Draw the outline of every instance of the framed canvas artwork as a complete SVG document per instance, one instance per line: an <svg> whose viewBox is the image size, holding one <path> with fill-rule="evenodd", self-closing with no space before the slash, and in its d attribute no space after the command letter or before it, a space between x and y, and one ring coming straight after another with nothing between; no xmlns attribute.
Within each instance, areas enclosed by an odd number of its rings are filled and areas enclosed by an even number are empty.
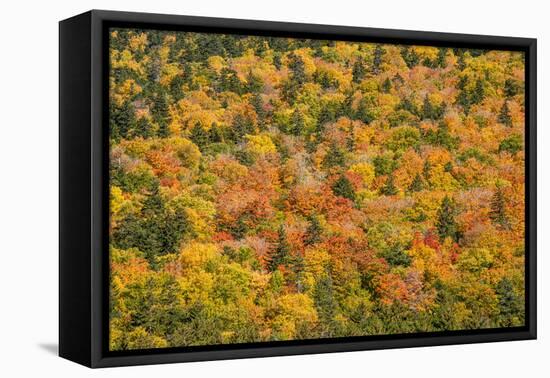
<svg viewBox="0 0 550 378"><path fill-rule="evenodd" d="M91 367L158 363L528 339L536 338L536 118L536 40L532 39L101 11L92 11L60 22L60 356Z"/></svg>

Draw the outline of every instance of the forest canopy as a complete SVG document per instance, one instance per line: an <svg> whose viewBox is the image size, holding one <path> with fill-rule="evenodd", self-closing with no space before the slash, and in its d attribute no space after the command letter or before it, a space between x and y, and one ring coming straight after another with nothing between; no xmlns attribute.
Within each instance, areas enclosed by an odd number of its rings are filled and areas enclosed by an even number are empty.
<svg viewBox="0 0 550 378"><path fill-rule="evenodd" d="M110 30L109 111L110 149L110 350L120 350L511 327L525 325L525 252L524 53L452 48L115 28Z"/></svg>

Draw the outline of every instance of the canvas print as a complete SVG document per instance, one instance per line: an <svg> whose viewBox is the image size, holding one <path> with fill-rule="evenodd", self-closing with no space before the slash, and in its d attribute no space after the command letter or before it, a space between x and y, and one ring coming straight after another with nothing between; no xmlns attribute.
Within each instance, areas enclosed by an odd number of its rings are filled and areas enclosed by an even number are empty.
<svg viewBox="0 0 550 378"><path fill-rule="evenodd" d="M109 30L109 169L110 205L109 257L110 261L109 346L110 351L358 337L519 327L525 325L525 58L522 52L174 31L113 28Z"/></svg>

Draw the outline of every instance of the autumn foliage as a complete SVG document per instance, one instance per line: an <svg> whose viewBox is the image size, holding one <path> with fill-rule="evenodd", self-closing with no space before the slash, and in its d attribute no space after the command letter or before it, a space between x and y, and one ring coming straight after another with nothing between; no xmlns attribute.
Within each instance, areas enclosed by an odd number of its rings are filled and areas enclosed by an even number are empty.
<svg viewBox="0 0 550 378"><path fill-rule="evenodd" d="M121 29L112 29L110 36L110 320L110 349L117 350L489 328L524 325L524 215L525 209L524 146L524 60L523 53L382 44Z"/></svg>

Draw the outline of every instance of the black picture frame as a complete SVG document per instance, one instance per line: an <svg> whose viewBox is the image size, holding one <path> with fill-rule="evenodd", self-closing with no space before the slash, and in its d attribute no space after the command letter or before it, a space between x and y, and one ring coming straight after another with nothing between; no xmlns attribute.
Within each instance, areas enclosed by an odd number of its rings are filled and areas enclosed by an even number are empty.
<svg viewBox="0 0 550 378"><path fill-rule="evenodd" d="M93 368L115 366L243 358L442 345L536 339L536 63L536 39L335 26L136 13L93 10L60 22L59 79L59 158L59 213L59 356ZM109 210L108 205L108 28L119 26L156 29L323 39L523 51L526 59L525 101L526 117L525 131L526 151L526 212L525 255L526 326L514 328L394 335L247 344L238 344L116 352L108 352L108 292L109 288L108 231Z"/></svg>

